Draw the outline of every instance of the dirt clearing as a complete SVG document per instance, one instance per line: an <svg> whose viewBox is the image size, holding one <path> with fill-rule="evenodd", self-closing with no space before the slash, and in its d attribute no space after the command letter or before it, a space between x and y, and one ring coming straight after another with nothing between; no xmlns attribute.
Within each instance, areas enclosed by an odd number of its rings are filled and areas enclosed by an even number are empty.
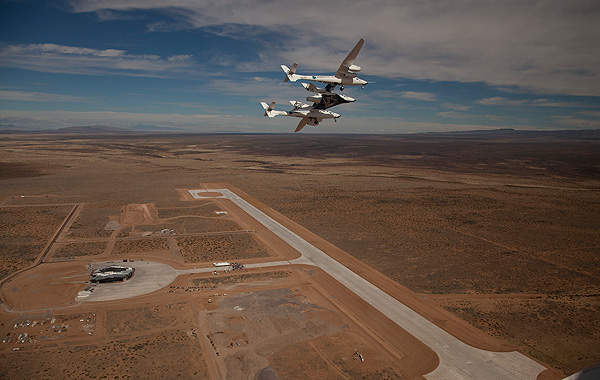
<svg viewBox="0 0 600 380"><path fill-rule="evenodd" d="M178 246L186 262L192 263L209 262L223 260L229 260L265 257L269 256L267 250L253 238L250 233L238 233L234 234L195 236L177 237Z"/></svg>
<svg viewBox="0 0 600 380"><path fill-rule="evenodd" d="M18 207L0 207L0 279L16 271L32 264L48 241L57 230L71 209L71 205L63 206L40 206Z"/></svg>

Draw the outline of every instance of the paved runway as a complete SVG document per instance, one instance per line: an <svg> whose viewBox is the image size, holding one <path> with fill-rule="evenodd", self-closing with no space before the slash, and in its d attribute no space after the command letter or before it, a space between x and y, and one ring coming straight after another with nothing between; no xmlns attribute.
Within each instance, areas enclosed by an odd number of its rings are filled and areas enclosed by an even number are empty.
<svg viewBox="0 0 600 380"><path fill-rule="evenodd" d="M222 193L218 198L225 198L230 200L273 232L291 246L301 253L301 257L290 262L283 262L248 265L246 267L260 267L286 264L290 263L315 265L324 270L349 289L436 352L440 360L439 366L425 377L429 379L535 379L539 373L546 368L518 352L491 352L472 347L464 343L437 326L383 291L353 272L276 221L228 189L210 189L208 190L189 190L192 197L199 199L203 198L202 193ZM216 198L213 195L204 198Z"/></svg>

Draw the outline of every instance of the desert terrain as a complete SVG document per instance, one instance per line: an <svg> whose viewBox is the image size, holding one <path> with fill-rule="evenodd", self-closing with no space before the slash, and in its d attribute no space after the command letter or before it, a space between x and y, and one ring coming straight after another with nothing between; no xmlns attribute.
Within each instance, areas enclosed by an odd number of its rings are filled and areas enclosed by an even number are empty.
<svg viewBox="0 0 600 380"><path fill-rule="evenodd" d="M229 260L250 265L296 259L298 252L225 198L191 199L185 189L229 187L358 274L465 343L491 351L518 351L547 368L539 378L559 378L600 362L600 144L597 134L503 132L492 134L382 136L262 135L9 134L0 136L0 267L2 307L0 314L0 376L13 378L120 377L283 378L420 378L435 370L440 360L435 352L317 267L302 264L252 268L225 273L192 273L197 268L210 268L213 261ZM93 302L78 297L89 285L89 265L126 260L160 262L180 272L167 286L128 299Z"/></svg>

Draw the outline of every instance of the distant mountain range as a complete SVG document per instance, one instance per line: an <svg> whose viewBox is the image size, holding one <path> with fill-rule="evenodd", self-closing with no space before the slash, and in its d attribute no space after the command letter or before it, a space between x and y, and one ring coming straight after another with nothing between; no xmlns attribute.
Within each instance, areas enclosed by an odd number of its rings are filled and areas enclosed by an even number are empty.
<svg viewBox="0 0 600 380"><path fill-rule="evenodd" d="M596 129L586 130L582 129L564 130L517 130L509 128L502 128L504 129L482 130L461 131L441 132L435 132L417 133L414 135L419 135L431 137L473 138L483 138L488 137L493 138L512 137L510 138L519 137L529 138L540 137L546 137L578 139L600 139L600 129Z"/></svg>
<svg viewBox="0 0 600 380"><path fill-rule="evenodd" d="M507 128L502 129L437 132L429 132L394 134L381 134L391 136L439 138L480 139L525 138L550 138L595 140L600 139L600 129L582 130L584 129L570 130L518 130ZM12 126L0 130L0 134L129 134L150 133L179 134L183 133L196 134L232 134L239 135L258 134L262 135L275 134L283 134L281 133L266 133L228 132L209 133L195 132L187 130L179 130L171 128L152 125L144 125L140 124L129 128L122 128L100 125L76 126L54 129L32 130L20 130ZM362 134L348 134L348 135L359 136ZM371 135L368 132L363 135Z"/></svg>
<svg viewBox="0 0 600 380"><path fill-rule="evenodd" d="M100 125L76 126L53 129L31 130L20 130L13 128L0 129L0 134L28 134L32 133L39 134L123 134L123 133L127 134L143 132L171 132L180 133L182 130L175 130L171 128L152 125L142 125L140 124L128 129L129 128L122 128Z"/></svg>

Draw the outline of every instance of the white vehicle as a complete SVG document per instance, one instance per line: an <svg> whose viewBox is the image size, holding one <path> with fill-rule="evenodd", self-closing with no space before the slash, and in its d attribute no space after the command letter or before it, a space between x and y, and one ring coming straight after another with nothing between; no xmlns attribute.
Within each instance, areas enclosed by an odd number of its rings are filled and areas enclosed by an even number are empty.
<svg viewBox="0 0 600 380"><path fill-rule="evenodd" d="M364 43L364 39L360 39L358 42L343 61L334 75L304 75L296 74L296 70L299 65L295 62L291 69L285 65L281 65L281 67L286 74L285 81L295 82L298 80L304 80L315 81L328 84L326 88L327 92L331 91L336 85L340 85L340 90L343 90L345 85L359 85L364 86L368 84L368 82L357 77L357 73L361 71L361 67L353 64L358 54Z"/></svg>
<svg viewBox="0 0 600 380"><path fill-rule="evenodd" d="M334 119L334 121L342 115L322 109L317 109L310 105L295 101L290 101L294 108L289 111L281 111L272 109L276 102L272 102L269 106L266 102L260 102L265 111L264 115L270 118L277 116L289 116L302 118L294 132L297 132L301 130L306 125L317 126L324 119Z"/></svg>
<svg viewBox="0 0 600 380"><path fill-rule="evenodd" d="M216 267L226 267L232 265L228 262L213 262L213 266Z"/></svg>

